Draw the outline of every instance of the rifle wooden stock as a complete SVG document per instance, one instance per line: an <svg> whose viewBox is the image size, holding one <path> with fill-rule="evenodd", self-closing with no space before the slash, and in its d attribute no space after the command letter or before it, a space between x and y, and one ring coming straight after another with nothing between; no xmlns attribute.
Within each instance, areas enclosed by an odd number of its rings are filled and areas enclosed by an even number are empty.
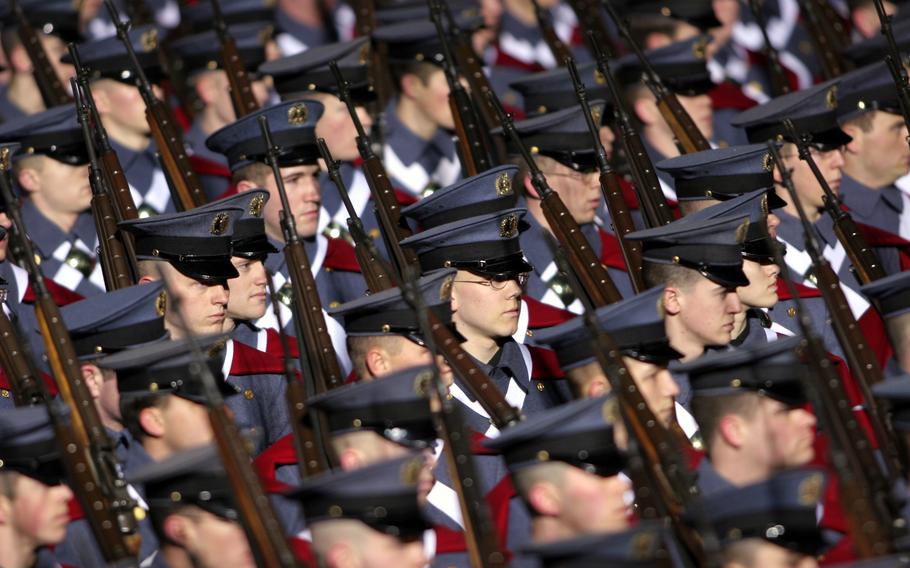
<svg viewBox="0 0 910 568"><path fill-rule="evenodd" d="M544 39L558 65L564 66L567 59L572 57L572 53L566 44L559 38L554 27L551 15L548 10L541 7L538 0L532 0L536 18Z"/></svg>
<svg viewBox="0 0 910 568"><path fill-rule="evenodd" d="M346 187L339 171L339 164L332 156L323 138L317 138L317 144L330 178L337 189L348 214L347 225L354 244L356 258L371 294L394 286L391 276L392 270L380 256L374 256L369 248L365 243L370 240L364 229L361 221L351 201Z"/></svg>
<svg viewBox="0 0 910 568"><path fill-rule="evenodd" d="M511 117L507 115L493 94L490 98L503 126L503 133L510 137L528 165L532 185L540 198L543 211L551 231L568 253L570 262L582 282L582 293L588 296L594 306L601 306L619 301L622 297L606 269L597 257L587 239L559 196L550 186L517 132Z"/></svg>
<svg viewBox="0 0 910 568"><path fill-rule="evenodd" d="M23 346L20 339L23 334L16 327L4 310L0 307L0 362L9 382L13 400L16 406L30 406L45 403L48 397L39 372Z"/></svg>
<svg viewBox="0 0 910 568"><path fill-rule="evenodd" d="M830 19L831 13L826 10L814 0L798 0L799 9L822 68L825 79L832 79L845 73L848 69L845 58L841 56L841 51L846 45L833 28L834 24Z"/></svg>
<svg viewBox="0 0 910 568"><path fill-rule="evenodd" d="M168 178L174 204L181 211L189 210L206 203L206 198L199 181L190 163L181 131L168 106L156 97L132 46L126 26L120 19L120 15L112 0L105 0L105 4L117 31L117 36L127 51L137 82L137 87L142 97L146 107L145 115L160 156L162 165Z"/></svg>
<svg viewBox="0 0 910 568"><path fill-rule="evenodd" d="M748 4L751 12L761 32L763 40L763 53L766 59L766 65L771 83L771 88L773 97L777 97L787 93L791 92L789 80L780 62L778 51L772 44L767 31L767 26L761 4L761 0L748 0Z"/></svg>
<svg viewBox="0 0 910 568"><path fill-rule="evenodd" d="M68 331L64 325L59 309L48 290L36 261L35 253L25 234L21 217L15 203L9 178L9 148L4 148L0 154L0 193L12 222L9 235L11 247L20 250L22 264L36 297L35 313L46 350L47 362L56 381L60 398L70 410L70 427L57 429L65 450L61 452L61 457L72 482L72 488L82 507L106 561L135 566L140 540L133 509L135 503L127 492L127 487L118 468L113 442L107 435L88 387L83 379L78 360Z"/></svg>
<svg viewBox="0 0 910 568"><path fill-rule="evenodd" d="M221 45L220 54L222 65L228 79L232 104L237 120L259 109L259 105L252 90L252 84L236 43L229 31L221 10L220 0L211 0L213 11L215 31Z"/></svg>
<svg viewBox="0 0 910 568"><path fill-rule="evenodd" d="M885 11L882 0L873 0L881 25L881 33L885 36L888 47L888 54L885 59L896 88L905 125L910 132L910 79L904 64L904 59L901 54L896 43L891 26L891 17ZM910 135L907 139L910 145Z"/></svg>
<svg viewBox="0 0 910 568"><path fill-rule="evenodd" d="M47 54L37 32L30 23L21 6L17 0L10 0L10 7L16 19L17 35L31 63L33 76L45 107L49 109L53 107L70 103L72 100L50 62Z"/></svg>
<svg viewBox="0 0 910 568"><path fill-rule="evenodd" d="M574 85L579 103L583 110L587 126L596 152L601 190L606 202L616 236L620 243L623 256L633 287L636 293L645 289L641 273L642 263L640 246L637 242L625 240L624 236L635 230L634 223L623 195L617 174L612 170L607 159L606 152L600 139L599 130L594 123L585 88L573 59L569 57L564 60Z"/></svg>

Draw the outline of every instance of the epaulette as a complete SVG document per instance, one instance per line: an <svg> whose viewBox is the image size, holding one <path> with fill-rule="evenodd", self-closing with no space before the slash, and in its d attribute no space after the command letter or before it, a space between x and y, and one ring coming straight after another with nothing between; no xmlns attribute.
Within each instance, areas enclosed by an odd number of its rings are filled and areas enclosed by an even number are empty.
<svg viewBox="0 0 910 568"><path fill-rule="evenodd" d="M575 314L568 311L542 302L529 296L525 295L521 298L527 304L529 318L528 329L532 330L546 328L562 323L577 316Z"/></svg>
<svg viewBox="0 0 910 568"><path fill-rule="evenodd" d="M199 175L215 176L230 179L232 175L228 167L224 165L197 155L189 156L190 163L194 172Z"/></svg>
<svg viewBox="0 0 910 568"><path fill-rule="evenodd" d="M799 298L816 298L821 297L821 293L818 289L807 286L797 282L793 282ZM782 278L778 277L777 282L778 301L792 300L793 298L788 285Z"/></svg>
<svg viewBox="0 0 910 568"><path fill-rule="evenodd" d="M327 237L328 243L326 255L323 263L323 267L328 269L349 272L361 272L360 266L357 262L355 251L353 246L345 240L337 238Z"/></svg>
<svg viewBox="0 0 910 568"><path fill-rule="evenodd" d="M243 376L265 374L275 374L283 376L284 370L284 363L282 358L266 352L260 351L255 348L239 342L233 341L233 357L229 374L235 376Z"/></svg>
<svg viewBox="0 0 910 568"><path fill-rule="evenodd" d="M636 210L640 208L640 206L634 186L632 182L621 176L617 176L618 183L622 192L623 199L629 210Z"/></svg>
<svg viewBox="0 0 910 568"><path fill-rule="evenodd" d="M403 190L398 188L394 188L395 198L399 205L403 207L414 204L418 201L417 197Z"/></svg>
<svg viewBox="0 0 910 568"><path fill-rule="evenodd" d="M276 479L276 472L279 467L298 463L294 442L293 433L286 435L268 447L253 459L253 466L262 482L266 492L272 494L282 493L288 488L287 484Z"/></svg>
<svg viewBox="0 0 910 568"><path fill-rule="evenodd" d="M266 352L276 357L284 357L284 352L283 343L277 329L273 328L266 328ZM294 336L288 335L288 340L290 357L295 359L299 357L296 339Z"/></svg>
<svg viewBox="0 0 910 568"><path fill-rule="evenodd" d="M82 295L66 288L52 280L45 277L44 282L51 296L56 304L60 307L85 299ZM29 284L24 294L22 301L24 303L35 303L37 298L32 288L31 284Z"/></svg>

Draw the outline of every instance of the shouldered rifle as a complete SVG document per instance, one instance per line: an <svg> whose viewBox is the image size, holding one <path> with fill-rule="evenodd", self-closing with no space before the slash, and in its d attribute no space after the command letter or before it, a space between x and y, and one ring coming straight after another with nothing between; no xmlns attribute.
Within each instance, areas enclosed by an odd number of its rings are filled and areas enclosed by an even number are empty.
<svg viewBox="0 0 910 568"><path fill-rule="evenodd" d="M797 0L808 34L813 44L825 78L830 80L843 74L848 70L845 63L845 59L839 54L846 45L838 35L834 28L834 23L831 19L832 14L814 0Z"/></svg>
<svg viewBox="0 0 910 568"><path fill-rule="evenodd" d="M349 232L354 242L355 254L369 290L373 293L393 287L395 287L391 279L392 270L381 256L373 256L365 244L372 239L365 232L362 222L353 205L339 171L339 162L334 160L323 138L318 138L317 142L320 153L326 165L329 177L337 188L348 214L347 224Z"/></svg>
<svg viewBox="0 0 910 568"><path fill-rule="evenodd" d="M228 79L232 105L237 119L241 118L259 109L259 105L252 90L252 84L248 73L246 69L235 40L229 31L222 12L220 0L210 0L213 8L214 29L221 45L220 54L223 67Z"/></svg>
<svg viewBox="0 0 910 568"><path fill-rule="evenodd" d="M610 0L603 0L607 10L629 47L633 50L643 69L643 80L655 98L657 107L661 115L672 131L678 147L683 154L711 149L709 142L700 131L687 111L683 108L676 95L666 87L641 48L634 40L625 21L619 16Z"/></svg>
<svg viewBox="0 0 910 568"><path fill-rule="evenodd" d="M112 0L105 0L108 11L117 31L117 35L127 51L136 80L136 85L146 106L146 118L155 141L165 170L171 182L172 198L177 209L183 211L189 210L206 203L206 198L199 181L189 161L182 134L168 106L156 97L132 46L127 27L120 19L119 13Z"/></svg>
<svg viewBox="0 0 910 568"><path fill-rule="evenodd" d="M431 375L427 391L430 406L434 414L437 432L444 445L444 451L450 474L458 497L463 519L465 539L471 566L490 568L505 567L507 563L495 535L495 528L489 506L482 493L470 445L471 434L441 378L438 366L434 361L431 365ZM415 312L427 349L432 353L437 352L428 316L429 311L423 301L417 279L417 270L409 266L405 271L402 287L403 296Z"/></svg>
<svg viewBox="0 0 910 568"><path fill-rule="evenodd" d="M308 352L313 358L312 362L315 380L315 394L320 394L343 384L344 380L329 333L311 266L303 242L299 238L278 163L279 148L273 143L267 117L261 115L258 119L263 139L267 148L267 158L276 182L282 205L280 220L285 242L284 253L290 277L296 336L305 340Z"/></svg>
<svg viewBox="0 0 910 568"><path fill-rule="evenodd" d="M244 438L231 415L203 354L191 333L188 337L193 361L189 368L190 375L201 384L215 443L218 449L239 515L239 521L246 534L252 554L258 566L281 568L296 568L300 566L284 536L284 532L268 496L251 464L251 457ZM162 274L161 279L168 298L176 299ZM174 311L182 321L183 316L178 306Z"/></svg>
<svg viewBox="0 0 910 568"><path fill-rule="evenodd" d="M596 49L606 49L609 53L612 42L611 35L603 19L603 11L600 5L600 0L568 0L567 4L571 7L577 19L577 23L583 34L583 40L589 52L593 55Z"/></svg>
<svg viewBox="0 0 910 568"><path fill-rule="evenodd" d="M650 228L668 224L673 221L673 215L661 188L659 180L639 134L634 127L623 102L622 93L611 71L606 57L600 47L595 44L594 53L598 69L605 79L610 89L615 115L614 124L618 127L617 138L620 140L630 166L636 192L646 223Z"/></svg>
<svg viewBox="0 0 910 568"><path fill-rule="evenodd" d="M405 266L418 264L415 252L400 247L399 242L413 234L405 219L401 216L400 209L395 193L381 160L376 156L371 147L371 142L357 114L355 106L349 92L349 85L341 73L335 61L329 64L339 90L339 97L345 104L357 131L357 147L363 162L363 169L370 189L379 223L387 249L399 275Z"/></svg>
<svg viewBox="0 0 910 568"><path fill-rule="evenodd" d="M536 18L544 39L548 46L558 65L564 66L567 59L572 57L572 53L566 44L559 37L554 27L551 14L547 9L541 7L538 0L532 0L533 5Z"/></svg>
<svg viewBox="0 0 910 568"><path fill-rule="evenodd" d="M580 106L582 107L586 122L596 153L602 193L606 201L616 236L620 243L623 256L635 293L645 290L645 286L641 275L642 263L640 245L633 241L626 241L625 235L635 230L634 223L624 198L617 174L612 170L607 159L606 152L600 139L599 130L593 119L585 88L573 59L569 57L565 60Z"/></svg>
<svg viewBox="0 0 910 568"><path fill-rule="evenodd" d="M749 7L755 21L761 32L763 40L763 51L766 59L773 97L777 97L787 93L791 92L789 80L780 62L778 51L772 44L768 34L766 21L762 9L762 0L748 0Z"/></svg>
<svg viewBox="0 0 910 568"><path fill-rule="evenodd" d="M40 373L20 339L24 334L15 325L4 309L0 305L0 364L8 379L13 400L16 406L30 406L45 403L48 399L48 394L43 385Z"/></svg>
<svg viewBox="0 0 910 568"><path fill-rule="evenodd" d="M383 112L392 92L391 76L388 72L387 50L385 44L372 43L370 50L370 59L369 74L376 96L376 107L378 114ZM355 13L357 37L371 37L376 28L375 4L374 0L352 0L350 4Z"/></svg>
<svg viewBox="0 0 910 568"><path fill-rule="evenodd" d="M17 35L32 65L32 73L44 104L47 109L72 102L72 98L66 91L65 86L57 75L40 40L39 35L29 21L20 4L17 0L10 0L10 7L16 19Z"/></svg>
<svg viewBox="0 0 910 568"><path fill-rule="evenodd" d="M440 41L444 58L443 69L450 91L448 97L449 105L453 118L463 164L467 176L473 176L489 169L492 165L486 146L481 126L470 97L460 81L455 66L455 62L450 49L446 32L443 25L438 1L430 0L430 14Z"/></svg>
<svg viewBox="0 0 910 568"><path fill-rule="evenodd" d="M596 256L587 239L559 196L548 184L545 177L521 139L510 116L506 114L498 100L491 94L490 99L499 116L504 135L509 136L528 165L531 182L541 201L542 208L551 231L568 252L572 266L583 283L582 292L588 296L592 304L601 306L618 301L622 298L607 270Z"/></svg>
<svg viewBox="0 0 910 568"><path fill-rule="evenodd" d="M842 482L842 501L848 512L848 518L857 540L857 546L865 556L881 554L891 549L892 543L887 533L895 529L891 519L901 519L897 506L890 500L892 481L897 479L896 451L881 425L873 398L861 375L854 375L868 404L866 408L876 436L882 448L888 475L884 475L864 430L860 425L827 353L818 341L793 285L785 278L798 308L800 330L807 342L807 359L817 374L815 381L807 381L808 394L812 397L813 405L831 439L832 462ZM769 141L768 148L781 174L782 184L788 191L802 224L807 251L818 279L818 288L822 293L832 318L832 324L845 353L851 349L850 341L864 342L854 319L851 335L844 333L851 328L849 321L852 316L834 271L821 254L812 227L797 196L793 183L774 143ZM779 253L776 260L781 267L787 266ZM869 503L867 495L873 495L876 501Z"/></svg>
<svg viewBox="0 0 910 568"><path fill-rule="evenodd" d="M305 479L321 473L328 469L326 458L328 449L332 446L323 438L325 430L317 415L307 406L307 400L315 391L315 379L313 367L303 339L296 335L298 355L303 382L297 379L297 372L291 358L290 343L284 328L277 296L271 274L267 271L267 285L282 347L282 355L286 385L286 401L288 406L290 422L301 479Z"/></svg>
<svg viewBox="0 0 910 568"><path fill-rule="evenodd" d="M910 131L910 79L904 65L904 60L898 48L891 26L891 16L886 13L883 5L882 0L874 0L875 7L881 24L881 33L886 37L888 48L888 53L885 58L897 91L902 114L906 126ZM907 142L910 143L910 135Z"/></svg>
<svg viewBox="0 0 910 568"><path fill-rule="evenodd" d="M8 175L10 152L9 147L0 149L0 194L12 223L10 230L10 242L23 253L20 262L28 274L29 283L36 296L36 316L45 347L48 364L56 381L60 397L69 408L71 425L61 430L66 433L64 449L61 454L76 494L106 561L119 566L138 566L136 556L139 550L140 538L134 513L135 503L128 493L126 484L119 470L113 442L107 434L87 385L84 381L70 335L64 324L58 307L48 290L37 262L34 250L27 238Z"/></svg>
<svg viewBox="0 0 910 568"><path fill-rule="evenodd" d="M92 194L91 210L99 240L99 254L106 290L111 291L127 287L135 283L137 271L136 266L130 263L124 244L119 238L124 234L119 232L110 194L107 190L96 153L89 122L89 112L80 88L75 78L70 81L76 98L77 113L89 159L89 178Z"/></svg>
<svg viewBox="0 0 910 568"><path fill-rule="evenodd" d="M809 147L811 136L807 133L797 133L790 120L784 120L789 135L798 149L800 159L807 163L824 193L825 210L834 222L835 232L839 241L843 246L853 266L858 278L864 285L887 276L877 255L860 232L849 213L842 209L838 198L831 189L812 156Z"/></svg>

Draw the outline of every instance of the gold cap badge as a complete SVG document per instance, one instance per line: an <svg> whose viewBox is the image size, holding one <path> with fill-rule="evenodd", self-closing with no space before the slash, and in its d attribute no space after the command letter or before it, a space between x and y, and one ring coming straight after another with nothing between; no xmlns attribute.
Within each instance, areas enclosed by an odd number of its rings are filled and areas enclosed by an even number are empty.
<svg viewBox="0 0 910 568"><path fill-rule="evenodd" d="M500 238L514 238L518 233L518 216L515 214L511 214L500 220Z"/></svg>
<svg viewBox="0 0 910 568"><path fill-rule="evenodd" d="M743 243L745 239L748 230L749 224L749 220L745 220L736 230L735 234L735 238L738 243Z"/></svg>
<svg viewBox="0 0 910 568"><path fill-rule="evenodd" d="M838 86L834 85L827 91L826 96L826 104L827 108L831 109L835 109L837 106L837 100Z"/></svg>
<svg viewBox="0 0 910 568"><path fill-rule="evenodd" d="M263 207L265 199L262 194L256 194L250 202L248 211L249 215L256 217L261 217Z"/></svg>
<svg viewBox="0 0 910 568"><path fill-rule="evenodd" d="M439 296L440 301L447 301L451 300L452 287L456 276L452 275L445 278L440 287Z"/></svg>
<svg viewBox="0 0 910 568"><path fill-rule="evenodd" d="M501 197L505 196L512 195L513 191L512 186L512 181L508 173L504 172L498 176L495 182L496 195Z"/></svg>
<svg viewBox="0 0 910 568"><path fill-rule="evenodd" d="M762 162L762 166L765 171L770 172L773 170L774 163L773 158L770 151L763 156Z"/></svg>
<svg viewBox="0 0 910 568"><path fill-rule="evenodd" d="M798 500L801 505L808 506L818 502L821 495L824 480L824 476L820 473L815 473L803 480L798 487Z"/></svg>
<svg viewBox="0 0 910 568"><path fill-rule="evenodd" d="M287 117L289 124L296 126L300 126L306 123L308 115L307 107L301 103L297 103L290 107L287 112Z"/></svg>
<svg viewBox="0 0 910 568"><path fill-rule="evenodd" d="M156 312L159 317L163 317L165 315L167 304L167 295L165 291L161 291L156 299L155 306Z"/></svg>
<svg viewBox="0 0 910 568"><path fill-rule="evenodd" d="M146 52L150 52L157 48L158 44L158 37L156 29L152 29L143 33L140 38L140 42L142 49Z"/></svg>
<svg viewBox="0 0 910 568"><path fill-rule="evenodd" d="M228 227L230 219L229 214L222 212L216 215L212 221L210 229L210 234L217 236L223 235L226 231Z"/></svg>
<svg viewBox="0 0 910 568"><path fill-rule="evenodd" d="M419 396L426 396L429 391L433 373L431 370L425 370L419 373L418 373L414 380L413 388L415 393Z"/></svg>

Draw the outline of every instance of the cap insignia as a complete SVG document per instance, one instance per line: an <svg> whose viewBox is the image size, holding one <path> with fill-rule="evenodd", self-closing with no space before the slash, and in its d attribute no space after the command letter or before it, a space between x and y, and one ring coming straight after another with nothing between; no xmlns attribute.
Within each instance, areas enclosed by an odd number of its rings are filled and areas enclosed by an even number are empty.
<svg viewBox="0 0 910 568"><path fill-rule="evenodd" d="M297 126L301 126L306 123L308 115L307 107L301 103L297 103L290 107L287 112L287 118L290 125Z"/></svg>
<svg viewBox="0 0 910 568"><path fill-rule="evenodd" d="M602 407L602 416L605 422L611 424L618 422L620 418L618 403L616 398L612 397L605 401Z"/></svg>
<svg viewBox="0 0 910 568"><path fill-rule="evenodd" d="M595 69L593 75L595 84L602 85L606 84L606 79L603 73L599 69Z"/></svg>
<svg viewBox="0 0 910 568"><path fill-rule="evenodd" d="M421 471L423 468L423 459L418 457L407 461L403 464L400 470L400 481L406 485L416 485L419 479Z"/></svg>
<svg viewBox="0 0 910 568"><path fill-rule="evenodd" d="M765 171L770 172L773 170L774 163L773 162L773 158L770 152L765 153L762 159L762 166Z"/></svg>
<svg viewBox="0 0 910 568"><path fill-rule="evenodd" d="M760 205L763 215L766 216L769 214L768 198L768 194L766 193L760 197Z"/></svg>
<svg viewBox="0 0 910 568"><path fill-rule="evenodd" d="M821 494L824 478L821 473L815 473L800 482L798 489L798 500L801 505L805 506L809 506L818 502Z"/></svg>
<svg viewBox="0 0 910 568"><path fill-rule="evenodd" d="M157 48L158 44L158 37L156 29L152 29L143 33L140 38L140 42L142 49L146 52L150 52Z"/></svg>
<svg viewBox="0 0 910 568"><path fill-rule="evenodd" d="M707 36L703 36L693 43L692 48L692 53L695 58L700 59L706 59L706 48L708 41Z"/></svg>
<svg viewBox="0 0 910 568"><path fill-rule="evenodd" d="M156 312L159 317L163 317L165 315L167 304L167 295L165 291L161 291L158 295L155 302L155 308Z"/></svg>
<svg viewBox="0 0 910 568"><path fill-rule="evenodd" d="M498 176L496 180L495 185L497 196L501 197L505 196L512 195L513 191L512 188L512 184L510 176L504 172Z"/></svg>
<svg viewBox="0 0 910 568"><path fill-rule="evenodd" d="M370 60L371 53L370 52L370 42L366 42L360 49L358 53L358 63L361 65L366 65Z"/></svg>
<svg viewBox="0 0 910 568"><path fill-rule="evenodd" d="M736 242L741 244L745 239L750 221L746 220L735 230L735 236Z"/></svg>
<svg viewBox="0 0 910 568"><path fill-rule="evenodd" d="M221 212L216 215L213 220L210 229L210 234L217 236L223 235L227 230L230 218L227 213Z"/></svg>
<svg viewBox="0 0 910 568"><path fill-rule="evenodd" d="M413 388L415 393L419 396L425 396L428 394L433 376L433 372L430 370L425 370L419 373L418 373L414 380Z"/></svg>
<svg viewBox="0 0 910 568"><path fill-rule="evenodd" d="M598 108L591 108L591 116L593 121L595 125L600 125L602 117L602 110Z"/></svg>
<svg viewBox="0 0 910 568"><path fill-rule="evenodd" d="M516 214L512 214L507 216L500 221L500 238L513 238L517 236L518 232L518 218Z"/></svg>
<svg viewBox="0 0 910 568"><path fill-rule="evenodd" d="M828 109L835 109L837 106L837 100L838 86L834 85L827 91L826 98L825 102Z"/></svg>
<svg viewBox="0 0 910 568"><path fill-rule="evenodd" d="M451 301L451 294L455 276L453 275L444 279L440 287L439 296L440 301Z"/></svg>
<svg viewBox="0 0 910 568"><path fill-rule="evenodd" d="M249 215L256 217L261 217L262 213L262 209L264 204L264 196L261 194L256 194L250 202L248 211Z"/></svg>
<svg viewBox="0 0 910 568"><path fill-rule="evenodd" d="M9 147L5 147L0 150L0 170L6 171L9 169L10 161L10 151Z"/></svg>

